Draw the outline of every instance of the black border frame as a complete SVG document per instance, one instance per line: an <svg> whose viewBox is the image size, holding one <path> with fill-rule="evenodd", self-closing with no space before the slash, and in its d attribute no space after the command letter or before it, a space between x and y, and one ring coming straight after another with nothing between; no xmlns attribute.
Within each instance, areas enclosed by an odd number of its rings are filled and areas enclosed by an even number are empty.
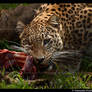
<svg viewBox="0 0 92 92"><path fill-rule="evenodd" d="M92 3L92 0L0 0L0 3ZM9 91L14 92L32 92L36 91L34 92L38 91L36 92L41 91L46 91L44 92L51 91L49 92L53 91L52 92L56 91L60 91L61 92L61 91L65 92L63 91L69 92L73 92L71 91L76 92L76 88L75 90L71 89L48 89L50 90L46 89L42 90L38 89L37 90L31 89L0 89L1 92L9 90L7 91L11 92ZM91 89L87 90L87 89L77 89L77 92L79 90L79 92L82 91L91 91Z"/></svg>
<svg viewBox="0 0 92 92"><path fill-rule="evenodd" d="M61 3L59 2L64 3L92 3L92 0L0 0L0 3Z"/></svg>

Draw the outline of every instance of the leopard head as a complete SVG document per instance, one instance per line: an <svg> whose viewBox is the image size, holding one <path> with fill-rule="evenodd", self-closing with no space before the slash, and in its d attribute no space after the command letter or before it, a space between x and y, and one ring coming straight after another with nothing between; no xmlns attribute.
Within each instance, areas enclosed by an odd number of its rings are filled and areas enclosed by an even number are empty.
<svg viewBox="0 0 92 92"><path fill-rule="evenodd" d="M28 53L34 57L38 59L44 59L48 57L54 52L62 50L63 46L63 44L62 40L60 36L60 31L62 30L62 26L59 22L59 17L55 15L51 15L53 16L49 16L49 18L47 20L39 19L39 21L35 21L39 18L33 20L31 23L26 26L24 26L24 24L20 22L17 23L17 30L19 30L18 32L20 33L20 37L22 46L24 47L27 52Z"/></svg>

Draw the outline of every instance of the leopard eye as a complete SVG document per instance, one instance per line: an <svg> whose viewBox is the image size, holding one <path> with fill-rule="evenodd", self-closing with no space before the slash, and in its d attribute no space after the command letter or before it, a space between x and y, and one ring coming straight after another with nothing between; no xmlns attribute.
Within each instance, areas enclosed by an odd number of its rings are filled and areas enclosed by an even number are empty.
<svg viewBox="0 0 92 92"><path fill-rule="evenodd" d="M44 41L44 45L45 45L50 42L50 39L45 39Z"/></svg>
<svg viewBox="0 0 92 92"><path fill-rule="evenodd" d="M52 24L53 27L58 28L58 24Z"/></svg>

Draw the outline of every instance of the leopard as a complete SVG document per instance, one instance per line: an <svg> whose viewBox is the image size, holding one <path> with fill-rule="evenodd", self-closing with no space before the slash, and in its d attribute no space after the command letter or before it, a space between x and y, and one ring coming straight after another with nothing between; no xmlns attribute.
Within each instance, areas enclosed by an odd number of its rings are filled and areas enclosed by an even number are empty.
<svg viewBox="0 0 92 92"><path fill-rule="evenodd" d="M66 50L83 50L90 45L92 45L92 7L88 7L86 3L52 3L54 4L50 3L49 4L41 5L41 6L38 11L37 14L30 23L26 25L23 23L24 22L18 21L17 25L17 29L20 34L21 45L24 47L27 52L35 58L42 60L44 60L51 56L54 52Z"/></svg>

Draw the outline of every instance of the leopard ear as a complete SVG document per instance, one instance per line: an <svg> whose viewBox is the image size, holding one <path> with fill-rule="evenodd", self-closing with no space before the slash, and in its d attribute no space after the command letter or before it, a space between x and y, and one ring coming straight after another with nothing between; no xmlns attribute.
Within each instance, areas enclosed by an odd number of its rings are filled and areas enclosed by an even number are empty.
<svg viewBox="0 0 92 92"><path fill-rule="evenodd" d="M21 34L25 26L25 24L23 22L19 21L18 20L16 28L16 32L19 34Z"/></svg>
<svg viewBox="0 0 92 92"><path fill-rule="evenodd" d="M49 20L50 21L48 21L50 25L55 26L57 27L59 24L59 17L55 15L52 15Z"/></svg>

